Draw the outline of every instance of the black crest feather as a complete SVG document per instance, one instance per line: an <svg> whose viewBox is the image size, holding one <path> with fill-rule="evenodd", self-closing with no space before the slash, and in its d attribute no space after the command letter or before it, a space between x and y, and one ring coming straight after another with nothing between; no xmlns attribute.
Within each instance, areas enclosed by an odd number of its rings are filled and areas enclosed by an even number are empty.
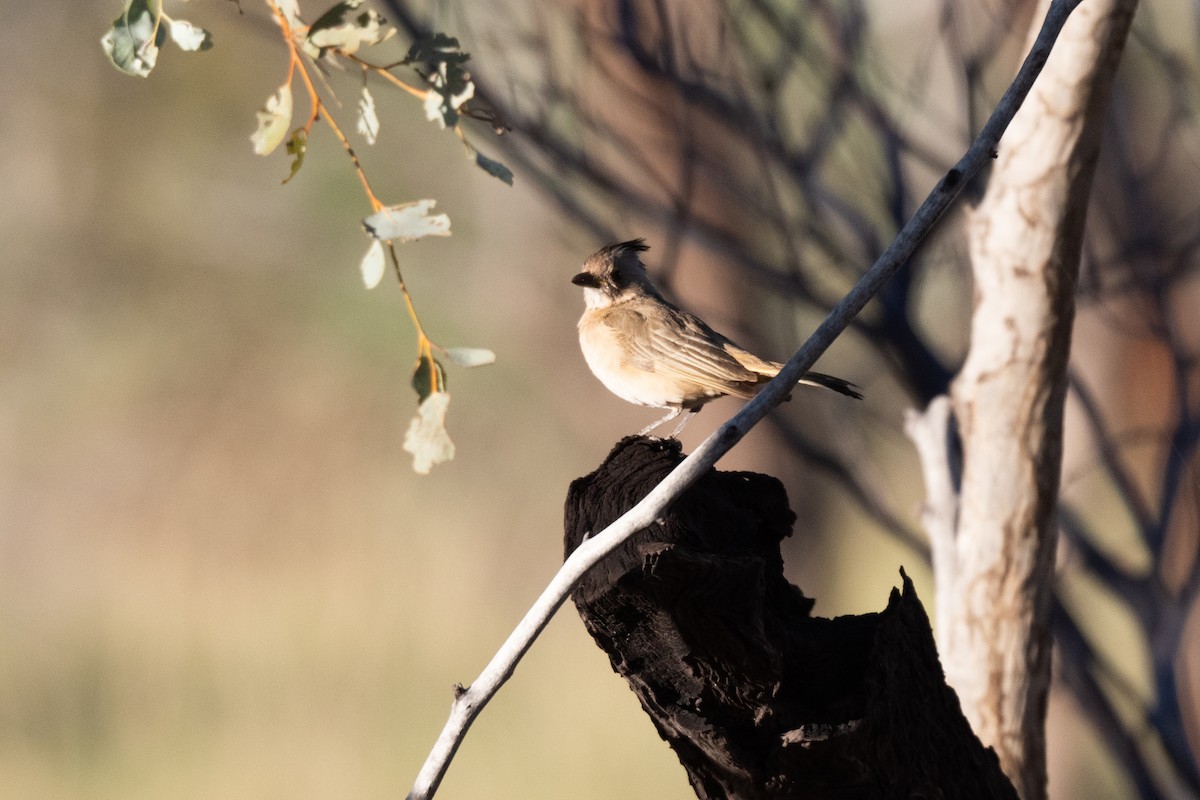
<svg viewBox="0 0 1200 800"><path fill-rule="evenodd" d="M628 253L644 252L650 249L649 245L645 244L645 238L638 238L627 241L608 245L601 249L600 254L608 255L617 258Z"/></svg>

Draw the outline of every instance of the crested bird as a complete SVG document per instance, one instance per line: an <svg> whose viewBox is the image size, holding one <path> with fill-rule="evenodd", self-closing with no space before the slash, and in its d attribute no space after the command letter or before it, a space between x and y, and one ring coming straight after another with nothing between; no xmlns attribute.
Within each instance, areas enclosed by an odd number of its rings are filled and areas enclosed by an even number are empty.
<svg viewBox="0 0 1200 800"><path fill-rule="evenodd" d="M666 416L638 432L641 436L688 411L670 436L675 437L705 403L725 395L751 399L784 365L759 357L712 329L703 320L665 300L653 284L639 255L650 248L640 238L603 247L584 262L583 271L573 277L571 282L583 288L586 306L578 325L581 348L590 370L611 392L630 403L669 410ZM847 396L862 399L854 384L823 373L807 371L798 383L826 388Z"/></svg>

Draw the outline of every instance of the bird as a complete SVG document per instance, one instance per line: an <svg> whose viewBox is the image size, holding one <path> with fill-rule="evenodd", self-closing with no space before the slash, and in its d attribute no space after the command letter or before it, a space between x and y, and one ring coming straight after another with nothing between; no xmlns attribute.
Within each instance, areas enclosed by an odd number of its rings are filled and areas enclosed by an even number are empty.
<svg viewBox="0 0 1200 800"><path fill-rule="evenodd" d="M664 299L651 280L639 255L650 247L640 238L605 246L584 261L583 270L571 279L573 284L582 287L586 306L578 324L581 350L591 371L609 391L630 403L668 410L667 415L637 433L641 437L685 412L689 412L670 435L673 439L705 404L724 395L751 399L784 365L757 356L711 328L703 320ZM859 400L862 396L853 383L822 373L807 371L798 383L823 387Z"/></svg>

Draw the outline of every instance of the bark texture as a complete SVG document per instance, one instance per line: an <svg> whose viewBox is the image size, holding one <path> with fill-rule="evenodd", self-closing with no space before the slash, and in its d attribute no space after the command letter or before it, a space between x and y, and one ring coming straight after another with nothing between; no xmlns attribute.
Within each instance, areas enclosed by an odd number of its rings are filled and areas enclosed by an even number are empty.
<svg viewBox="0 0 1200 800"><path fill-rule="evenodd" d="M969 217L968 240L976 291L969 355L952 389L952 411L961 439L962 470L956 505L938 501L940 519L930 523L938 596L938 631L946 672L977 735L994 748L1024 800L1046 797L1045 717L1050 679L1050 605L1056 532L1055 515L1061 465L1063 408L1082 235L1107 98L1136 3L1129 0L1088 0L1075 9L1036 84L1005 135L984 199ZM928 458L925 471L932 487L957 484L958 475L930 479Z"/></svg>
<svg viewBox="0 0 1200 800"><path fill-rule="evenodd" d="M824 620L809 615L814 602L784 578L779 543L790 534L795 517L779 480L755 473L723 473L712 470L683 495L664 518L634 536L586 576L572 595L586 626L618 674L626 678L661 735L677 753L699 798L800 798L1017 797L994 755L973 735L954 694L945 683L928 619L906 575L881 613ZM678 441L632 437L621 441L597 471L572 483L566 504L565 545L568 555L590 532L602 529L650 491L683 458Z"/></svg>

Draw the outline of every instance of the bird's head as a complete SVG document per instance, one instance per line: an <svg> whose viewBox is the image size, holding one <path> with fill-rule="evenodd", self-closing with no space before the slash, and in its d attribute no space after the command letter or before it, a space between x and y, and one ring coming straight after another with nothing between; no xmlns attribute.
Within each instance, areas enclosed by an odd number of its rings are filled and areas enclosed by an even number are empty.
<svg viewBox="0 0 1200 800"><path fill-rule="evenodd" d="M574 284L583 287L588 309L604 308L627 298L656 293L638 254L649 249L642 238L604 246L584 262L583 271L571 278Z"/></svg>

